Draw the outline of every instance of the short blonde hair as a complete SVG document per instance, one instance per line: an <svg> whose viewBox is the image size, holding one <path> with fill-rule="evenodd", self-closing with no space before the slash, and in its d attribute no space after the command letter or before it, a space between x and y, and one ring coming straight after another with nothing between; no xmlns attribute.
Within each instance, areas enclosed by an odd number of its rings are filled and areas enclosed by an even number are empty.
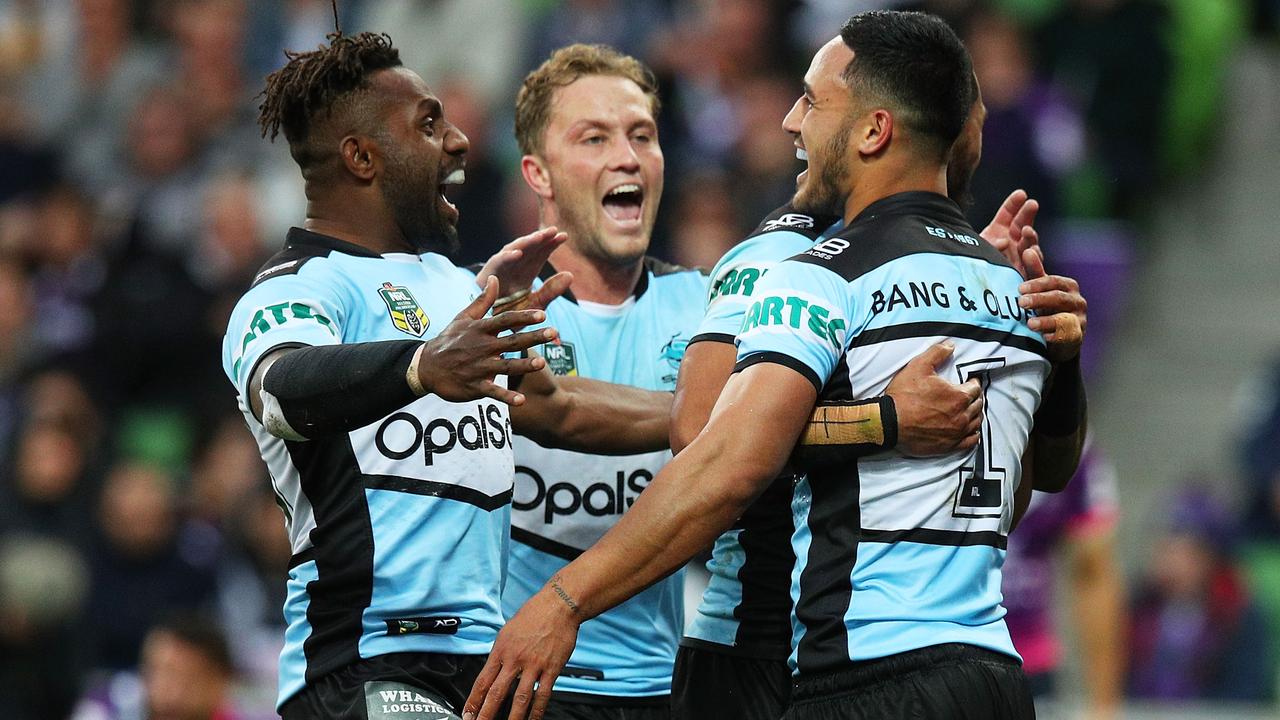
<svg viewBox="0 0 1280 720"><path fill-rule="evenodd" d="M656 121L660 108L655 75L640 61L603 44L574 44L556 50L544 63L525 77L516 99L515 135L522 153L527 155L540 153L543 148L543 137L550 120L552 100L557 89L571 84L584 76L600 75L622 77L635 83L649 99L651 112Z"/></svg>

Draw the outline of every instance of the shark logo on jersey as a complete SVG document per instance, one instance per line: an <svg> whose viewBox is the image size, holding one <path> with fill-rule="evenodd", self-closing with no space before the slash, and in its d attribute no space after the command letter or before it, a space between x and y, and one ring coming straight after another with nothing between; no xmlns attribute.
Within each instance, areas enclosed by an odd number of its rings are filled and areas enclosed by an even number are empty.
<svg viewBox="0 0 1280 720"><path fill-rule="evenodd" d="M674 383L677 378L677 373L688 345L688 340L679 337L679 333L674 333L661 349L659 354L661 359L665 360L674 373L662 377L663 383Z"/></svg>
<svg viewBox="0 0 1280 720"><path fill-rule="evenodd" d="M430 320L408 289L404 287L394 286L389 282L384 282L382 286L378 291L388 308L393 324L398 330L418 337L422 336L430 324Z"/></svg>
<svg viewBox="0 0 1280 720"><path fill-rule="evenodd" d="M548 367L553 374L563 376L577 376L576 355L574 347L572 343L562 341L554 344L543 345L544 355Z"/></svg>

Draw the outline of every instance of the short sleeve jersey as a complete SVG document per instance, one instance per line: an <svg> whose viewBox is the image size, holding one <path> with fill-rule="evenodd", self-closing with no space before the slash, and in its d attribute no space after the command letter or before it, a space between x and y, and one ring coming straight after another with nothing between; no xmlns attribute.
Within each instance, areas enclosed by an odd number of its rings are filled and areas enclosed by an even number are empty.
<svg viewBox="0 0 1280 720"><path fill-rule="evenodd" d="M714 545L707 566L710 578L682 644L719 652L765 659L784 660L791 652L790 576L795 560L789 541L793 530L790 501L796 477L789 475L777 478ZM692 341L733 343L758 283L777 264L812 247L819 240L842 227L837 218L798 213L788 203L770 213L745 240L729 250L712 270L705 314Z"/></svg>
<svg viewBox="0 0 1280 720"><path fill-rule="evenodd" d="M249 408L248 385L259 360L277 348L392 340L431 340L480 292L472 275L436 253L378 255L333 238L295 228L289 233L285 249L269 261L233 311L223 346L223 368L237 390L239 405L270 472L293 548L284 611L287 628L280 664L279 699L281 704L317 678L362 658L398 652L488 653L503 621L500 595L506 564L513 471L510 424L506 406L491 400L452 404L430 393L370 424L344 434L294 443L268 434Z"/></svg>
<svg viewBox="0 0 1280 720"><path fill-rule="evenodd" d="M598 540L625 512L672 455L667 451L625 456L603 456L542 447L529 438L515 436L516 486L512 519L511 568L502 605L512 614L557 571ZM684 350L699 321L708 281L704 273L647 259L635 294L620 306L604 306L576 301L571 294L550 303L546 322L559 331L559 341L538 348L555 374L580 376L652 390L673 391ZM669 695L674 657L683 624L683 572L678 572L582 626L574 652L554 687L559 696L570 693L619 699Z"/></svg>
<svg viewBox="0 0 1280 720"><path fill-rule="evenodd" d="M738 337L738 371L765 361L790 367L813 383L820 400L859 399L881 395L892 378L909 360L944 338L956 343L954 357L939 371L957 382L977 377L985 396L985 416L978 448L931 458L910 458L892 451L865 458L845 468L808 473L793 492L795 570L792 575L794 670L803 675L833 671L854 661L878 658L941 643L966 643L1015 656L1000 603L1000 575L1024 453L1049 366L1042 339L1027 327L1027 313L1016 305L1021 276L968 225L954 203L934 193L908 191L870 204L846 229L772 269L757 288Z"/></svg>

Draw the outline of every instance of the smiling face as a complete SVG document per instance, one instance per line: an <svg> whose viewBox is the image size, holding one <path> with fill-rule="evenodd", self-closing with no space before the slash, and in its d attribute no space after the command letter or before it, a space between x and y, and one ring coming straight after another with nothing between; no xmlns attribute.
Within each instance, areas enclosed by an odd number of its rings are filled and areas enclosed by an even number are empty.
<svg viewBox="0 0 1280 720"><path fill-rule="evenodd" d="M797 176L797 189L792 202L797 210L808 213L842 215L851 189L848 149L854 118L850 92L841 75L854 54L838 37L818 50L805 76L804 93L795 103L783 121L783 128L794 137L798 157L808 163L808 168Z"/></svg>
<svg viewBox="0 0 1280 720"><path fill-rule="evenodd" d="M465 154L469 146L467 136L445 119L443 106L417 74L402 67L379 71L370 83L383 103L383 124L376 138L382 157L382 171L378 181L380 191L404 237L420 250L440 250L450 253L457 251L458 210L445 196L445 187L464 181Z"/></svg>
<svg viewBox="0 0 1280 720"><path fill-rule="evenodd" d="M637 262L647 250L663 187L664 159L658 140L651 100L633 80L611 75L586 75L555 91L541 153L526 157L526 164L535 166L531 183L559 228L568 233L571 247L587 258L617 266Z"/></svg>

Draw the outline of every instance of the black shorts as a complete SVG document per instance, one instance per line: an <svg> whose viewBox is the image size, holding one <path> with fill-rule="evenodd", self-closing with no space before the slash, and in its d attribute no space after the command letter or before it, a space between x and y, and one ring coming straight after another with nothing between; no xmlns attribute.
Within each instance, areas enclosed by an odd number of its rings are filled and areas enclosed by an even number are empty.
<svg viewBox="0 0 1280 720"><path fill-rule="evenodd" d="M944 644L869 661L852 663L848 669L810 678L798 677L791 704L784 718L792 720L1035 720L1035 710L1029 686L1018 661L1010 656L964 644Z"/></svg>
<svg viewBox="0 0 1280 720"><path fill-rule="evenodd" d="M669 720L669 696L661 696L650 698L629 698L583 697L568 693L554 693L542 720Z"/></svg>
<svg viewBox="0 0 1280 720"><path fill-rule="evenodd" d="M486 660L486 656L440 654L436 653L395 653L362 660L311 682L280 709L283 720L450 720L460 717L463 704Z"/></svg>
<svg viewBox="0 0 1280 720"><path fill-rule="evenodd" d="M792 690L792 677L786 660L770 660L741 656L704 647L681 645L674 666L671 713L672 720L705 720L720 718L739 720L778 720L786 709Z"/></svg>

